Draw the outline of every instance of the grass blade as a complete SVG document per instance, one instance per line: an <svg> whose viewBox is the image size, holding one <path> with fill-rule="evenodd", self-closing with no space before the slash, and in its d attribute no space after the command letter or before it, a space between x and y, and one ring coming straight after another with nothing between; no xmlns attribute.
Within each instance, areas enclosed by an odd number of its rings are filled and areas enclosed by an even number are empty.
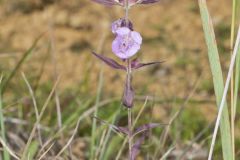
<svg viewBox="0 0 240 160"><path fill-rule="evenodd" d="M96 107L94 112L94 116L97 117L98 111L98 105L100 100L100 96L102 91L103 81L103 67L101 63L101 65L99 78L98 86L97 95L95 105L96 103ZM95 134L97 122L95 118L94 117L93 121L91 137L90 152L90 160L92 160L94 157L94 153L96 148L95 147ZM100 42L97 49L97 52L101 52L103 48L103 45L105 41L107 34L106 30L104 30L104 31L100 39ZM108 29L107 28L107 25L103 25L104 29Z"/></svg>
<svg viewBox="0 0 240 160"><path fill-rule="evenodd" d="M23 151L22 157L21 160L25 160L27 156L28 149L33 139L38 126L41 119L42 118L45 111L53 95L58 83L60 79L59 77L58 79L55 83L48 97L47 98L47 99L44 104L39 115L38 119L37 119L31 132L26 145Z"/></svg>
<svg viewBox="0 0 240 160"><path fill-rule="evenodd" d="M199 0L199 4L202 21L205 37L208 49L208 54L210 65L211 70L213 78L214 89L216 97L217 106L220 106L220 103L222 98L224 87L222 72L221 66L220 63L218 51L216 42L215 37L213 26L207 7L206 2L206 0ZM224 160L233 160L233 154L232 156L233 151L232 149L231 138L230 125L228 111L227 105L225 102L224 106L220 125L221 131L222 148L223 152L223 156Z"/></svg>
<svg viewBox="0 0 240 160"><path fill-rule="evenodd" d="M240 78L239 79L240 73L240 56L238 53L236 60L235 74L234 89L234 103L233 107L234 111L233 112L234 114L233 119L235 119L237 103L238 93L239 86L239 82ZM238 23L240 23L240 1L238 0L233 0L233 11L232 15L233 13L232 23L232 27L231 31L232 31L231 35L231 39L232 47L234 42L235 29L235 25ZM237 52L240 52L239 48Z"/></svg>
<svg viewBox="0 0 240 160"><path fill-rule="evenodd" d="M102 91L103 81L103 68L101 67L100 75L99 79L98 88L97 94L96 101L95 103L97 107L95 109L94 113L94 117L97 117L98 111L98 105L100 100L100 96ZM91 158L89 159L94 159L95 145L96 132L97 122L95 118L93 120L92 130L91 141L91 154L90 152L91 156L90 156Z"/></svg>
<svg viewBox="0 0 240 160"><path fill-rule="evenodd" d="M20 158L7 145L4 140L0 137L0 142L3 147L11 156L14 157L16 160L20 160ZM6 159L6 160L10 160L10 159ZM5 160L5 159L4 160Z"/></svg>
<svg viewBox="0 0 240 160"><path fill-rule="evenodd" d="M236 66L235 70L236 68L235 80L234 79L234 70L233 70L231 78L231 113L231 132L233 156L233 159L235 160L235 117L237 101L237 97L236 95L238 91L238 87L239 75L238 73L239 69L238 70L239 64L238 59L239 55L237 55ZM237 17L237 9L236 0L232 0L232 15L231 30L230 43L231 51L233 50L235 37L235 27L237 20L236 15ZM235 83L233 82L235 81Z"/></svg>
<svg viewBox="0 0 240 160"><path fill-rule="evenodd" d="M218 114L216 123L213 136L208 160L211 160L212 158L213 149L214 147L217 134L218 129L222 114L222 112L224 108L224 102L225 104L228 88L230 83L231 75L232 72L234 67L236 57L238 52L237 51L239 47L240 43L240 26L239 28L238 35L234 50L233 55L231 59L231 61L228 74L227 77L226 83L225 84L223 96L221 101ZM222 151L225 152L225 150ZM226 153L229 154L231 153ZM233 152L232 153L233 155Z"/></svg>
<svg viewBox="0 0 240 160"><path fill-rule="evenodd" d="M44 33L42 34L36 39L32 45L23 55L20 60L14 68L13 70L6 79L3 83L2 89L2 93L4 93L10 81L14 76L19 69L25 61L27 58L32 52L36 46L38 42L42 37L44 34Z"/></svg>
<svg viewBox="0 0 240 160"><path fill-rule="evenodd" d="M22 76L26 84L32 99L35 112L36 117L36 121L39 117L39 113L37 104L35 96L31 86L26 77L24 73L22 73ZM40 126L37 127L38 132L38 136L40 145L42 146L43 143L42 142L41 133Z"/></svg>
<svg viewBox="0 0 240 160"><path fill-rule="evenodd" d="M102 145L100 154L99 159L104 160L104 158L103 158L106 152L107 148L107 143L108 145L111 137L112 130L113 129L109 128L106 134L106 136L104 140L104 144ZM117 119L117 117L120 113L120 108L119 108L114 115L112 119L111 124L115 124L115 123Z"/></svg>
<svg viewBox="0 0 240 160"><path fill-rule="evenodd" d="M236 111L238 100L238 96L239 84L240 76L239 78L240 74L240 47L238 47L237 53L238 52L236 60L236 66L235 75L235 79L234 83L235 81L234 89L235 87L234 94L234 120L236 115Z"/></svg>
<svg viewBox="0 0 240 160"><path fill-rule="evenodd" d="M28 158L31 160L33 160L38 150L39 144L39 142L37 141L32 141L32 142L29 147L27 153L28 151Z"/></svg>
<svg viewBox="0 0 240 160"><path fill-rule="evenodd" d="M4 123L4 119L2 105L2 77L1 75L0 82L0 127L1 131L0 134L4 142L6 143L5 127ZM3 159L6 160L10 160L10 156L6 148L4 146L3 149Z"/></svg>

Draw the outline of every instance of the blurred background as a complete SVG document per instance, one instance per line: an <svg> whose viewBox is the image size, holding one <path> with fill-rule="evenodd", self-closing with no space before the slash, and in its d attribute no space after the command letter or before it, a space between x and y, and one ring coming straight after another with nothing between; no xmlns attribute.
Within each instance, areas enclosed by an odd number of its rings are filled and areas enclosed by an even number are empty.
<svg viewBox="0 0 240 160"><path fill-rule="evenodd" d="M43 128L41 135L44 142L51 138L56 142L46 157L54 157L68 141L72 134L80 117L82 117L76 135L66 153L61 154L62 159L69 159L69 151L73 159L90 159L90 145L92 138L91 130L93 121L92 115L95 104L99 105L98 117L111 123L122 125L126 125L126 111L120 104L125 78L124 72L114 70L103 64L91 54L92 50L121 62L111 51L111 43L114 38L110 28L111 22L123 17L125 11L120 7L106 7L87 0L0 0L0 67L3 77L7 78L15 71L3 93L3 112L6 119L6 131L9 146L17 153L21 153L27 140L36 119L32 99L22 73L24 73L34 93L40 111L57 79L60 77L55 93L42 117L41 124ZM148 101L138 121L137 126L147 122L168 123L172 121L170 127L162 126L153 130L151 136L143 145L138 159L160 159L170 148L174 147L167 159L206 159L207 154L213 128L213 123L216 116L216 108L214 92L198 5L197 1L189 0L165 0L153 5L139 5L132 8L129 15L136 31L140 32L143 38L143 44L137 56L142 62L157 61L165 61L161 65L153 66L134 72L133 85L137 96L134 111L134 117L138 114L148 95ZM212 0L207 3L213 19L224 77L229 66L230 50L231 2L226 0ZM109 131L109 127L97 121L95 159L114 159L119 153L119 149L124 139ZM240 128L236 127L236 157L240 157ZM34 144L36 148L32 154L32 159L36 159L38 151L41 147L35 136ZM217 142L215 159L222 159L220 141ZM62 123L59 123L56 106L60 106ZM124 148L119 159L125 159L127 152ZM100 147L102 138L106 142L104 150ZM54 136L60 127L64 128L60 135ZM236 119L236 126L239 126L239 108ZM26 52L33 46L33 50Z"/></svg>

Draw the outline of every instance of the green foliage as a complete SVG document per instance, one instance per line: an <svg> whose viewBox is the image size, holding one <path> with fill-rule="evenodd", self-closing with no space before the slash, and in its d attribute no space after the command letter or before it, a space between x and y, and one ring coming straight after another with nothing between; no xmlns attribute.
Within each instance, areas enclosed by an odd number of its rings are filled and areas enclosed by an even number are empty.
<svg viewBox="0 0 240 160"><path fill-rule="evenodd" d="M3 108L2 104L3 106L2 97L2 77L1 75L0 82L0 131L1 129L0 133L0 137L5 143L7 142L6 139L5 125L3 113ZM4 146L3 148L3 157L1 157L5 160L10 160L10 156L8 152Z"/></svg>
<svg viewBox="0 0 240 160"><path fill-rule="evenodd" d="M206 43L207 43L208 51L209 62L210 64L214 87L216 98L217 107L221 105L220 104L222 98L224 86L223 79L222 71L217 46L212 21L207 8L206 1L204 0L199 0L200 11L201 13L202 23L204 31ZM225 104L222 116L220 125L221 133L223 156L225 160L233 160L233 154L231 140L231 135L229 117L228 111L227 104Z"/></svg>

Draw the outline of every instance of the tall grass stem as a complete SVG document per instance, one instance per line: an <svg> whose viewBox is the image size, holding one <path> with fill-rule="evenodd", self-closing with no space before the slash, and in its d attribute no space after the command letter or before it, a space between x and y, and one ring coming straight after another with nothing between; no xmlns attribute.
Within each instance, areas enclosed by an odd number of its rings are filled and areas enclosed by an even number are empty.
<svg viewBox="0 0 240 160"><path fill-rule="evenodd" d="M2 98L2 81L3 77L1 75L0 80L0 122L1 136L4 142L6 143L6 137L5 126L4 121L3 108L2 103L3 105ZM3 146L3 159L6 160L10 160L10 156L6 148L6 147Z"/></svg>
<svg viewBox="0 0 240 160"><path fill-rule="evenodd" d="M217 106L219 107L223 96L224 88L224 84L222 71L220 61L217 45L215 37L214 29L213 25L212 20L208 11L206 0L199 0L199 5L201 16L205 39L207 45L208 51L208 57L210 65L211 73L212 73L214 89L215 93ZM221 134L222 151L224 160L233 160L233 156L232 145L231 140L232 142L231 135L231 131L227 103L224 103L225 106L223 110L220 126Z"/></svg>
<svg viewBox="0 0 240 160"><path fill-rule="evenodd" d="M238 52L237 53L238 49L239 45L240 47L240 26L239 26L237 39L235 45L233 53L231 60L229 69L226 81L222 98L219 108L218 114L216 122L212 139L212 141L208 158L208 160L212 160L212 157L215 143L218 130L221 118L222 118L222 113L226 99L227 94L231 77L231 74L233 70L235 62L236 57Z"/></svg>

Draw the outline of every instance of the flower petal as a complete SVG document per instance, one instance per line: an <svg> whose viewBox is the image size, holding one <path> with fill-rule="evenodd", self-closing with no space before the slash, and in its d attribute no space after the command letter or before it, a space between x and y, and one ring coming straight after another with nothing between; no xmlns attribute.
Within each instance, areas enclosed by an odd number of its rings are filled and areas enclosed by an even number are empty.
<svg viewBox="0 0 240 160"><path fill-rule="evenodd" d="M140 45L135 43L133 46L132 45L130 49L128 49L128 52L127 50L126 54L128 57L128 58L136 54L140 49Z"/></svg>
<svg viewBox="0 0 240 160"><path fill-rule="evenodd" d="M123 36L129 34L131 30L128 28L126 27L122 27L116 30L117 35Z"/></svg>
<svg viewBox="0 0 240 160"><path fill-rule="evenodd" d="M116 53L120 52L119 46L119 42L117 38L112 42L112 49L113 53L118 54Z"/></svg>
<svg viewBox="0 0 240 160"><path fill-rule="evenodd" d="M132 31L131 34L132 39L133 38L136 43L141 44L142 44L142 39L141 35L137 32L136 31Z"/></svg>

